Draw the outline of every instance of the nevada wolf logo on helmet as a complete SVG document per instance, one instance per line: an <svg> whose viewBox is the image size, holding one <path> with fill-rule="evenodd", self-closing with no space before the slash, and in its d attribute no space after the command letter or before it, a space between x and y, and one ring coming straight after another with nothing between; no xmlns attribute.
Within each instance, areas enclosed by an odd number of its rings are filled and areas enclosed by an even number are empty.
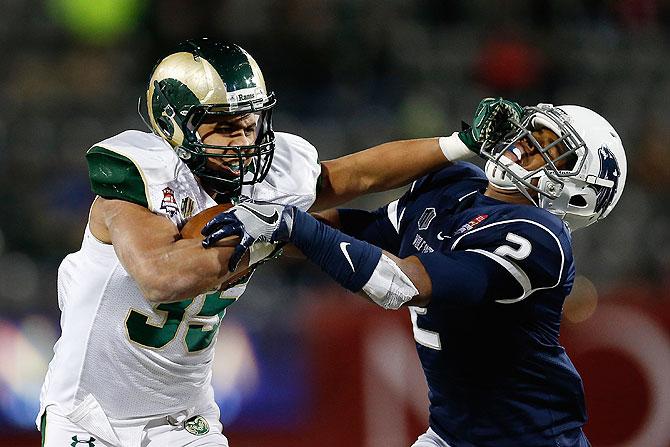
<svg viewBox="0 0 670 447"><path fill-rule="evenodd" d="M618 189L618 181L621 174L617 161L612 152L605 146L598 149L600 160L600 170L599 177L603 179L612 181L613 185L611 188L601 187L597 194L595 210L597 212L602 211L607 204L611 203Z"/></svg>

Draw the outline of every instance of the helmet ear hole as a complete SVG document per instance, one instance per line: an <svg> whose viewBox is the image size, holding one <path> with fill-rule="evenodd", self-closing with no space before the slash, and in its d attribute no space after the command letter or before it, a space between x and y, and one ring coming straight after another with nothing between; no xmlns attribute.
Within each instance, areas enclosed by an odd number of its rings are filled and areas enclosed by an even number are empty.
<svg viewBox="0 0 670 447"><path fill-rule="evenodd" d="M587 202L584 196L582 195L576 195L572 197L571 197L569 201L569 205L581 208L585 208L587 206Z"/></svg>
<svg viewBox="0 0 670 447"><path fill-rule="evenodd" d="M157 119L157 123L167 138L171 138L173 136L174 132L174 127L171 121L165 116L162 116Z"/></svg>

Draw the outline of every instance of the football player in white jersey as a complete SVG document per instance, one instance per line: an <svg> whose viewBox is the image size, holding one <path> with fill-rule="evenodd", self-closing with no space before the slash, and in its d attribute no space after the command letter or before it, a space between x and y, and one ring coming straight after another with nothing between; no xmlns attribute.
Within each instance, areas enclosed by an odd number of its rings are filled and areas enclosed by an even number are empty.
<svg viewBox="0 0 670 447"><path fill-rule="evenodd" d="M199 240L180 238L180 230L188 218L217 203L233 200L240 196L292 205L302 210L329 208L364 193L398 187L433 169L444 166L464 155L442 144L445 139L432 138L389 143L334 160L318 163L316 149L301 137L272 130L272 111L276 102L274 94L267 91L261 71L252 57L243 48L205 39L186 41L178 50L161 60L152 72L147 91L147 109L152 133L129 130L94 145L87 153L90 181L95 195L80 250L65 257L58 271L58 292L62 332L43 385L37 422L45 447L81 444L100 446L227 446L210 382L214 345L225 309L243 293L248 277L222 292L216 290L226 280L233 247L203 248ZM272 255L272 246L257 243L248 261L251 266Z"/></svg>

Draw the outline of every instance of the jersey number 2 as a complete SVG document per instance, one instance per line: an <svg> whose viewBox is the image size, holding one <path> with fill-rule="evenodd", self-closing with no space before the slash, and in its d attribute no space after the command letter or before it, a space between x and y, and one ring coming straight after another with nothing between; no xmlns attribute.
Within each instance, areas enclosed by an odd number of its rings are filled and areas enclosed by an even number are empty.
<svg viewBox="0 0 670 447"><path fill-rule="evenodd" d="M508 245L503 245L498 247L494 252L497 255L501 257L509 257L515 260L521 260L525 259L529 256L533 246L529 240L509 231L506 236L506 240L518 246L519 247L515 249Z"/></svg>
<svg viewBox="0 0 670 447"><path fill-rule="evenodd" d="M411 306L409 308L412 323L414 339L418 343L429 348L437 350L441 350L441 345L440 334L436 332L420 328L417 321L419 315L424 315L428 312L426 308Z"/></svg>
<svg viewBox="0 0 670 447"><path fill-rule="evenodd" d="M426 308L414 307L409 307L413 329L414 338L417 343L432 349L441 350L441 346L440 333L420 328L418 325L418 315L424 315L428 312ZM509 245L501 245L493 252L501 257L508 257L517 260L522 260L528 257L532 249L532 245L530 241L514 233L510 232L506 234L506 240L518 246L518 248L513 248Z"/></svg>

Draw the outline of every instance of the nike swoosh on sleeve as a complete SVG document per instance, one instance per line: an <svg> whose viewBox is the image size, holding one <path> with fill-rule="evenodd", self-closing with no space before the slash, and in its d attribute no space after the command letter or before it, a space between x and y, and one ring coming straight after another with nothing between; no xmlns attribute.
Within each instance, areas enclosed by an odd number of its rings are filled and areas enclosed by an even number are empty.
<svg viewBox="0 0 670 447"><path fill-rule="evenodd" d="M347 246L351 244L347 242L341 242L340 244L340 248L348 262L354 272L355 272L355 268L349 254L347 250Z"/></svg>

